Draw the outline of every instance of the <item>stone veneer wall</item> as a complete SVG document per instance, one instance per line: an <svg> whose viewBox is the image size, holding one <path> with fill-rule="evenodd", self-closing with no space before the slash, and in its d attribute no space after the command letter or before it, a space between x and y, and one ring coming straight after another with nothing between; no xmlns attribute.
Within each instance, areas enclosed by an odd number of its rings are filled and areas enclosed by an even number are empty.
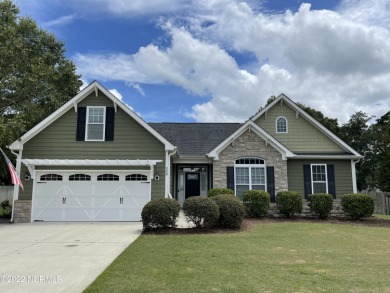
<svg viewBox="0 0 390 293"><path fill-rule="evenodd" d="M30 223L31 221L31 204L32 204L31 200L15 200L14 205L14 211L13 222L16 223Z"/></svg>
<svg viewBox="0 0 390 293"><path fill-rule="evenodd" d="M258 157L264 159L266 163L266 166L274 166L275 184L275 194L280 191L288 189L287 170L287 160L282 160L282 155L270 145L267 145L265 141L255 133L247 130L231 144L219 153L219 160L214 160L213 165L213 188L217 188L226 187L227 183L226 172L226 167L230 166L234 166L235 159L242 157Z"/></svg>

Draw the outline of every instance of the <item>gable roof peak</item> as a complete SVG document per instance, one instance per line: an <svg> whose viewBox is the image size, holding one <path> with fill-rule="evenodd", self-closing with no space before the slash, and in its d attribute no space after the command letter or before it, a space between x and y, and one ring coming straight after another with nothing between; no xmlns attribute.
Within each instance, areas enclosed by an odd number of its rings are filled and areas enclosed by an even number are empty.
<svg viewBox="0 0 390 293"><path fill-rule="evenodd" d="M75 96L59 108L46 118L32 128L23 135L17 140L8 147L13 150L19 150L23 149L23 144L30 140L32 138L47 127L49 125L55 121L65 113L73 108L77 109L76 108L78 103L87 97L95 91L95 95L97 96L99 91L114 103L115 108L118 106L127 114L131 117L150 133L157 139L164 144L166 150L174 150L175 148L171 143L162 136L150 126L138 115L123 102L119 99L101 84L95 80L83 89Z"/></svg>

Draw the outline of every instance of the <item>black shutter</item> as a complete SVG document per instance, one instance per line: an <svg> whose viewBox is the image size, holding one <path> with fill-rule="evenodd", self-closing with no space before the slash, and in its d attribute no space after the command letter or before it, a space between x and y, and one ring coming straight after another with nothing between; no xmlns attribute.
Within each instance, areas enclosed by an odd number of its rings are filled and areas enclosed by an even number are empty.
<svg viewBox="0 0 390 293"><path fill-rule="evenodd" d="M236 189L234 188L234 167L226 167L227 181L227 188L231 189L232 190Z"/></svg>
<svg viewBox="0 0 390 293"><path fill-rule="evenodd" d="M105 141L113 141L114 139L114 129L115 111L114 107L107 107L106 110L106 116L105 135Z"/></svg>
<svg viewBox="0 0 390 293"><path fill-rule="evenodd" d="M85 136L86 118L86 107L78 107L77 112L77 125L76 140L79 141L83 141L85 140Z"/></svg>
<svg viewBox="0 0 390 293"><path fill-rule="evenodd" d="M274 166L267 166L267 190L270 195L270 199L273 204L275 201L275 183L274 170Z"/></svg>
<svg viewBox="0 0 390 293"><path fill-rule="evenodd" d="M328 188L328 193L334 196L332 197L335 198L336 198L335 178L334 171L334 165L332 164L328 164L327 166L327 170Z"/></svg>
<svg viewBox="0 0 390 293"><path fill-rule="evenodd" d="M304 193L306 200L308 197L308 195L312 194L311 179L311 175L310 164L305 164L303 165L304 177Z"/></svg>

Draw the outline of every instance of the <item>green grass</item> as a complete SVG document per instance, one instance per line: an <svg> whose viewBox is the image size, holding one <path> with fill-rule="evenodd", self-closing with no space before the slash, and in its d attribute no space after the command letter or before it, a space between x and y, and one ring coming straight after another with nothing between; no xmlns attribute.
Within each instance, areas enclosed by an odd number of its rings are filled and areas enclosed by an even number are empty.
<svg viewBox="0 0 390 293"><path fill-rule="evenodd" d="M390 220L390 215L379 214L375 214L372 216L376 216L374 217L385 219Z"/></svg>
<svg viewBox="0 0 390 293"><path fill-rule="evenodd" d="M186 235L142 235L130 246L87 288L86 292L390 292L390 229L373 227L331 224L303 223L270 223L257 225L245 232L233 233Z"/></svg>

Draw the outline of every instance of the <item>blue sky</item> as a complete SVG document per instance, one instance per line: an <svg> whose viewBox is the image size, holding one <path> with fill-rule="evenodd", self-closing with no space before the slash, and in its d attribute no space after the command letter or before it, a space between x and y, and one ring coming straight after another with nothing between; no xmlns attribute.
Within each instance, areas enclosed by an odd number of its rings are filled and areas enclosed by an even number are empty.
<svg viewBox="0 0 390 293"><path fill-rule="evenodd" d="M326 115L345 123L350 115L360 110L379 117L390 109L390 4L382 0L319 0L315 1L255 0L242 1L230 0L57 0L16 0L23 16L31 16L43 28L53 33L65 43L68 57L74 61L85 84L97 80L128 104L147 121L212 122L242 122L265 104L268 97L284 93L292 99L322 111Z"/></svg>

